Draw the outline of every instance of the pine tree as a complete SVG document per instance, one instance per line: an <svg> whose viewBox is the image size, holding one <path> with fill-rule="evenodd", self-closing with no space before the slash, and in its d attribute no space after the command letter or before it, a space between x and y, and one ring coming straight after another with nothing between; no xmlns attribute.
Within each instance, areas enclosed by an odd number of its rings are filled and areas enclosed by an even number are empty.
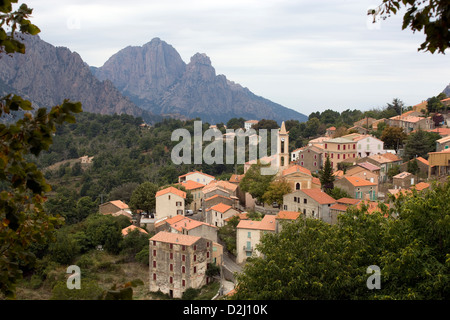
<svg viewBox="0 0 450 320"><path fill-rule="evenodd" d="M320 181L324 192L328 193L332 190L334 186L334 182L335 178L333 174L333 169L329 157L327 156L323 170L321 170L319 174L320 176Z"/></svg>

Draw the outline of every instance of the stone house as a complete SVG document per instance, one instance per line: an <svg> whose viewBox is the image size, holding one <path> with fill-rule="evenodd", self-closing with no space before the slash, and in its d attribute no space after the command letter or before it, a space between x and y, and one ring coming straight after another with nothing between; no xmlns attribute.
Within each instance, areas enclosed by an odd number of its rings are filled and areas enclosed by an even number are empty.
<svg viewBox="0 0 450 320"><path fill-rule="evenodd" d="M450 148L450 136L446 136L438 140L436 140L436 151L438 152L443 151Z"/></svg>
<svg viewBox="0 0 450 320"><path fill-rule="evenodd" d="M393 176L393 181L394 189L402 189L409 188L417 182L417 177L414 175L408 172L405 171Z"/></svg>
<svg viewBox="0 0 450 320"><path fill-rule="evenodd" d="M357 177L351 176L344 176L340 179L334 182L334 186L342 189L348 193L352 197L356 199L371 200L376 200L378 196L378 185L368 180Z"/></svg>
<svg viewBox="0 0 450 320"><path fill-rule="evenodd" d="M153 292L160 291L174 298L181 298L184 292L189 288L199 288L206 284L210 281L206 274L208 263L212 263L213 242L201 237L161 231L151 238L149 242L149 275L150 281L149 290Z"/></svg>
<svg viewBox="0 0 450 320"><path fill-rule="evenodd" d="M275 218L276 223L275 232L278 233L282 231L283 224L287 222L291 222L296 220L300 217L301 213L297 211L279 211Z"/></svg>
<svg viewBox="0 0 450 320"><path fill-rule="evenodd" d="M244 262L248 257L255 256L261 256L260 252L256 249L256 245L260 243L262 236L268 232L275 232L276 228L275 215L265 215L261 221L245 220L241 220L237 226L236 233L236 250L237 254L236 261L239 264Z"/></svg>
<svg viewBox="0 0 450 320"><path fill-rule="evenodd" d="M396 116L392 117L387 120L387 125L395 127L399 127L403 129L405 133L409 134L413 131L421 129L424 130L429 130L434 129L434 123L430 117L422 117L422 113L412 110Z"/></svg>
<svg viewBox="0 0 450 320"><path fill-rule="evenodd" d="M296 160L297 164L313 172L318 173L323 167L324 160L323 155L324 150L318 145L309 145L299 149L298 156Z"/></svg>
<svg viewBox="0 0 450 320"><path fill-rule="evenodd" d="M158 220L168 217L168 218L173 217L177 215L184 215L185 211L186 192L180 190L174 187L169 187L164 189L157 192L155 196L156 198L156 208L155 219Z"/></svg>
<svg viewBox="0 0 450 320"><path fill-rule="evenodd" d="M260 122L257 120L248 120L244 122L244 128L246 131L252 128L252 126L257 124Z"/></svg>
<svg viewBox="0 0 450 320"><path fill-rule="evenodd" d="M193 210L195 213L200 207L201 209L203 199L203 195L202 191L205 186L205 185L195 181L189 180L187 180L180 183L179 184L192 194L193 199L191 203L188 205L187 209Z"/></svg>
<svg viewBox="0 0 450 320"><path fill-rule="evenodd" d="M357 164L354 166L347 169L345 173L345 176L349 176L358 177L367 180L376 184L379 182L380 168L368 162L364 162Z"/></svg>
<svg viewBox="0 0 450 320"><path fill-rule="evenodd" d="M417 163L419 169L419 173L417 175L420 177L426 178L428 175L429 164L428 160L427 160L422 157L418 157L413 159L412 159L400 165L400 171L407 171L408 169L408 163L415 160Z"/></svg>
<svg viewBox="0 0 450 320"><path fill-rule="evenodd" d="M115 216L123 215L127 217L131 220L132 218L132 214L131 210L127 204L120 200L113 200L115 201L110 201L99 205L99 210L100 214L106 215L107 214Z"/></svg>
<svg viewBox="0 0 450 320"><path fill-rule="evenodd" d="M187 235L191 235L201 237L212 241L217 242L217 227L197 220L191 219L182 215L177 215L177 216L170 218L165 219L155 224L155 228L156 232L165 231L174 233L178 233Z"/></svg>
<svg viewBox="0 0 450 320"><path fill-rule="evenodd" d="M295 190L294 192L287 194L283 196L283 210L288 211L301 212L304 217L320 219L326 222L330 222L330 215L329 208L337 201L317 187L316 189L307 189Z"/></svg>
<svg viewBox="0 0 450 320"><path fill-rule="evenodd" d="M212 207L220 203L221 203L234 207L236 206L236 200L231 198L230 197L219 194L216 194L204 200L204 205L206 209L207 210Z"/></svg>
<svg viewBox="0 0 450 320"><path fill-rule="evenodd" d="M225 219L226 219L238 214L239 212L231 206L223 203L219 203L206 210L206 222L212 225L217 227L221 227L225 225Z"/></svg>
<svg viewBox="0 0 450 320"><path fill-rule="evenodd" d="M357 163L367 162L371 163L380 168L379 182L381 183L386 182L388 177L387 174L390 168L394 167L396 165L402 165L402 159L395 155L391 153L383 153L385 154L373 155L369 156L357 160Z"/></svg>

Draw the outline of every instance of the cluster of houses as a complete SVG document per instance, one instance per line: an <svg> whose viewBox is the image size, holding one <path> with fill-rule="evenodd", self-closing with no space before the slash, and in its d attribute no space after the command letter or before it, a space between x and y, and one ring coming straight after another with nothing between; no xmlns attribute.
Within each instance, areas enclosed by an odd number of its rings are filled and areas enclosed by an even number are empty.
<svg viewBox="0 0 450 320"><path fill-rule="evenodd" d="M333 138L336 128L328 128L326 135L310 141L307 146L289 152L289 135L283 122L278 133L278 153L259 161L268 163L273 161L278 169L276 179L282 179L290 185L291 192L283 196L283 203L279 206L259 204L247 193L240 191L239 184L246 172L255 161L246 162L243 175L232 175L228 181L218 180L213 176L200 171L189 172L178 177L178 184L185 188L170 186L158 191L155 196L156 200L155 212L145 213L131 226L123 230L124 237L130 231L137 229L143 232L155 232L149 241L149 260L150 290L166 293L179 299L187 288L198 288L211 281L207 271L213 265L222 266L224 250L218 239L218 228L223 227L234 217L240 218L236 230L236 263L241 264L249 257L261 255L256 248L263 234L280 232L284 221L293 221L301 217L317 218L331 224L337 223L338 217L351 206L356 207L367 206L369 213L380 210L380 201L387 196L378 189L388 180L388 170L398 164L402 171L393 177L387 193L396 194L429 188L429 184L423 180L430 175L447 175L450 168L450 132L442 131L442 139L438 140L436 152L429 153L429 159L416 158L421 175L414 175L406 171L408 165L391 150L386 150L382 141L368 134L367 125L374 127L384 120L390 125L400 126L409 133L420 127L427 130L434 130L432 121L428 118L418 116L418 110L388 119L377 120L368 118L354 124L355 133ZM347 193L348 197L335 199L323 191L320 181L316 175L323 167L326 157L331 161L335 177L334 185ZM100 213L117 215L121 214L132 218L132 213L123 201L117 200L100 205ZM266 213L260 221L249 219L246 210L254 210ZM251 119L244 124L247 130L258 121ZM343 169L338 165L342 162L349 164ZM193 197L187 202L187 191Z"/></svg>

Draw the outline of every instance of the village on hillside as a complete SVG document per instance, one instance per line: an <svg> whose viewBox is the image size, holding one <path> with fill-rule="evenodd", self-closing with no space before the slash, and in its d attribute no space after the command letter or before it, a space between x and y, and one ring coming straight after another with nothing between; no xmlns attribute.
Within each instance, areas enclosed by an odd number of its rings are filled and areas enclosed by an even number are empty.
<svg viewBox="0 0 450 320"><path fill-rule="evenodd" d="M126 236L129 230L139 230L145 233L154 233L149 242L149 291L160 291L174 298L180 298L188 288L198 288L212 281L211 268L219 269L222 283L221 294L233 294L234 273L239 271L249 257L260 256L257 246L265 233L277 233L281 231L284 222L305 218L319 219L331 224L337 223L339 215L351 208L366 207L368 214L381 210L381 206L394 209L392 199L400 195L432 188L432 181L442 181L448 176L450 169L450 130L447 117L443 117L442 125L437 129L431 118L421 113L425 107L423 103L415 106L409 111L391 118L378 120L367 117L354 123L354 127L349 129L351 133L337 136L335 127L328 127L325 135L311 140L307 145L289 152L289 135L284 122L278 130L278 153L260 160L267 163L277 160L278 172L275 178L286 182L290 187L290 193L284 194L282 203L262 203L241 189L240 183L255 161L246 162L243 175L233 174L228 181L219 179L205 172L199 171L188 172L178 177L178 185L185 187L169 186L158 191L155 196L156 205L154 212L138 212L137 216L122 200L116 200L101 204L99 210L101 214L126 215L134 224L121 232ZM436 143L436 151L428 153L428 159L417 157L406 162L402 161L401 150L385 149L384 142L369 133L369 128L374 129L383 122L390 126L402 128L407 135L420 130L438 133L441 137ZM327 159L331 162L334 178L334 186L340 189L347 196L336 199L325 192L318 175L323 169ZM237 223L235 229L235 245L232 253L219 234L219 230L233 221ZM259 121L251 119L244 124L246 131ZM414 173L409 172L412 160L416 163ZM187 191L193 196L187 204ZM395 175L391 174L394 167L399 171ZM450 98L441 102L450 105Z"/></svg>

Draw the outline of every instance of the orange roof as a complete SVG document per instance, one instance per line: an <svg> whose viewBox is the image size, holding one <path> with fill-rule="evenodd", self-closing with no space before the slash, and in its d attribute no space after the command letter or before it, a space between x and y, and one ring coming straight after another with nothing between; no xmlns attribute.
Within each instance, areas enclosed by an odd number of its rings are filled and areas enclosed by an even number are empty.
<svg viewBox="0 0 450 320"><path fill-rule="evenodd" d="M344 204L337 203L333 205L329 208L331 209L341 211L346 211L348 207L348 205Z"/></svg>
<svg viewBox="0 0 450 320"><path fill-rule="evenodd" d="M379 207L379 203L375 201L362 200L364 201L359 202L357 206L358 210L359 209L364 205L368 206L367 211L367 213L371 214L375 212L381 212L381 210ZM389 204L385 204L388 208L389 210Z"/></svg>
<svg viewBox="0 0 450 320"><path fill-rule="evenodd" d="M401 158L394 154L388 152L380 155L387 159L393 161L400 161L401 159Z"/></svg>
<svg viewBox="0 0 450 320"><path fill-rule="evenodd" d="M165 194L170 193L177 195L183 198L186 198L186 192L180 190L174 187L170 187L163 189L159 191L156 193L155 197L158 197Z"/></svg>
<svg viewBox="0 0 450 320"><path fill-rule="evenodd" d="M215 177L211 175L198 171L194 171L187 173L183 175L180 175L179 178L181 177L185 177L189 175L191 175L197 173L210 177L214 179L215 179Z"/></svg>
<svg viewBox="0 0 450 320"><path fill-rule="evenodd" d="M133 231L136 230L137 230L143 233L147 234L149 233L145 230L141 228L134 225L131 225L127 227L122 229L122 235L124 236L128 234L128 233Z"/></svg>
<svg viewBox="0 0 450 320"><path fill-rule="evenodd" d="M410 188L414 188L419 191L423 190L430 187L430 183L420 182Z"/></svg>
<svg viewBox="0 0 450 320"><path fill-rule="evenodd" d="M185 218L173 224L170 224L170 226L180 232L182 232L183 229L188 230L190 230L198 227L202 225L206 225L211 227L216 228L215 226L209 224L185 217Z"/></svg>
<svg viewBox="0 0 450 320"><path fill-rule="evenodd" d="M196 242L201 239L200 237L196 236L186 235L175 233L168 232L164 231L161 231L151 238L150 240L153 241L168 243L184 245L189 246L193 245Z"/></svg>
<svg viewBox="0 0 450 320"><path fill-rule="evenodd" d="M238 186L238 185L231 183L227 181L219 180L220 181L214 180L207 185L203 188L203 193L206 193L216 188L221 188L226 190L230 192L235 192Z"/></svg>
<svg viewBox="0 0 450 320"><path fill-rule="evenodd" d="M206 210L208 211L213 210L219 212L224 213L230 209L232 208L232 207L223 203L219 203L208 209Z"/></svg>
<svg viewBox="0 0 450 320"><path fill-rule="evenodd" d="M237 216L239 219L240 220L245 220L249 219L248 217L248 213L246 212L242 212L244 213L239 213L229 217L223 220L228 221L229 221L233 218Z"/></svg>
<svg viewBox="0 0 450 320"><path fill-rule="evenodd" d="M308 195L311 198L320 204L329 204L334 203L337 201L336 200L324 192L320 189L318 188L314 188L316 189L302 189L301 191Z"/></svg>
<svg viewBox="0 0 450 320"><path fill-rule="evenodd" d="M129 207L129 206L120 200L113 200L115 201L110 201L106 203L102 204L105 205L109 203L112 204L121 209L128 209Z"/></svg>
<svg viewBox="0 0 450 320"><path fill-rule="evenodd" d="M215 195L208 198L204 200L205 202L220 197L225 199L232 200L230 197L222 196L224 195L215 194Z"/></svg>
<svg viewBox="0 0 450 320"><path fill-rule="evenodd" d="M261 221L245 220L241 220L237 226L237 228L246 229L253 229L260 230L275 231L275 215L265 215L263 219Z"/></svg>
<svg viewBox="0 0 450 320"><path fill-rule="evenodd" d="M311 176L311 171L299 165L294 165L287 169L283 170L282 175L288 175L297 172L301 172Z"/></svg>
<svg viewBox="0 0 450 320"><path fill-rule="evenodd" d="M300 216L300 212L292 211L279 211L277 215L276 214L276 219L280 219L295 220Z"/></svg>
<svg viewBox="0 0 450 320"><path fill-rule="evenodd" d="M232 175L229 180L231 183L236 182L240 182L240 181L244 176L244 174L240 175L232 174Z"/></svg>
<svg viewBox="0 0 450 320"><path fill-rule="evenodd" d="M422 157L418 157L415 159L427 165L429 165L429 164L428 160L427 160Z"/></svg>
<svg viewBox="0 0 450 320"><path fill-rule="evenodd" d="M341 198L337 200L338 203L343 204L347 204L354 205L360 202L360 200L359 199L347 198Z"/></svg>
<svg viewBox="0 0 450 320"><path fill-rule="evenodd" d="M312 183L317 185L321 186L321 183L319 178L313 177L312 179Z"/></svg>
<svg viewBox="0 0 450 320"><path fill-rule="evenodd" d="M178 183L186 188L186 190L192 190L202 188L206 185L191 180L187 180L180 183Z"/></svg>
<svg viewBox="0 0 450 320"><path fill-rule="evenodd" d="M347 179L352 185L356 187L361 186L376 186L377 184L361 178L353 176L344 176L343 179Z"/></svg>

